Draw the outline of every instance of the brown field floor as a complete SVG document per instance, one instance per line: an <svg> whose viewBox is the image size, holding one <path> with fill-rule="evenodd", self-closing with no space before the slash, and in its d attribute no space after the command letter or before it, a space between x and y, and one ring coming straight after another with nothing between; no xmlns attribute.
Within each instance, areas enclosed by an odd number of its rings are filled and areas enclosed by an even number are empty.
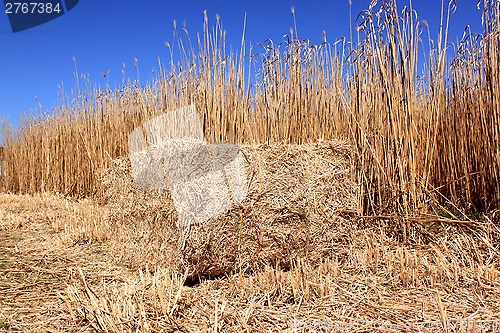
<svg viewBox="0 0 500 333"><path fill-rule="evenodd" d="M305 263L299 263L287 271L269 268L255 275L239 275L205 281L193 286L185 286L183 277L158 268L142 270L120 267L113 251L113 234L105 234L99 223L106 220L106 207L101 207L89 200L77 202L54 195L27 196L0 194L0 332L92 332L96 331L151 332L269 332L500 332L500 286L498 225L486 222L471 226L460 226L441 223L415 223L409 240L403 241L391 222L374 220L353 222L352 232L347 236L346 251L316 267L310 267Z"/></svg>
<svg viewBox="0 0 500 333"><path fill-rule="evenodd" d="M57 222L61 220L71 221L71 206L67 206L64 199L53 196L23 196L0 194L0 331L15 332L71 332L94 331L89 325L75 317L66 304L64 295L68 285L76 282L80 277L80 270L85 273L88 281L107 279L126 275L125 271L111 265L102 247L91 244L69 244L64 238L65 231L58 228Z"/></svg>

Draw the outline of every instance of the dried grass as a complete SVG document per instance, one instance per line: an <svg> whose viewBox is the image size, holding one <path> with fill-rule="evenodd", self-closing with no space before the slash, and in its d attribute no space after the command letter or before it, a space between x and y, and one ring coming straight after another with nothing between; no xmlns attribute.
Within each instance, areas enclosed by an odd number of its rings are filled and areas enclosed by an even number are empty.
<svg viewBox="0 0 500 333"><path fill-rule="evenodd" d="M196 105L205 136L210 142L253 143L298 143L345 139L353 148L357 183L361 184L363 211L369 215L399 214L409 217L431 212L439 215L443 205L457 217L474 210L486 212L499 208L500 198L499 118L500 112L500 67L499 0L481 0L485 26L483 34L466 33L451 56L447 28L453 8L443 8L438 37L435 42L425 35L427 28L410 6L399 11L395 0L383 0L374 8L362 12L357 21L357 36L352 40L325 41L315 45L292 34L280 43L269 41L263 44L247 46L243 38L240 52L227 52L222 24L218 17L212 30L205 12L203 31L198 37L198 46L186 49L194 38L178 33L170 45L170 65L159 69L150 84L124 81L121 90L97 89L89 82L77 82L74 98L63 98L55 113L48 117L26 117L17 130L4 128L4 168L6 175L0 180L3 190L19 193L54 191L78 197L93 195L97 187L100 169L109 167L115 158L127 155L128 134L153 115L192 104Z"/></svg>
<svg viewBox="0 0 500 333"><path fill-rule="evenodd" d="M101 245L104 240L102 226L107 211L88 201L74 202L57 195L50 194L31 196L19 196L0 194L0 331L15 332L84 332L93 331L90 325L81 322L68 307L69 303L63 296L68 284L77 283L79 267L85 272L89 280L100 283L109 280L125 279L128 275L126 270L111 264L105 251Z"/></svg>
<svg viewBox="0 0 500 333"><path fill-rule="evenodd" d="M204 281L194 287L182 286L187 276L160 269L151 272L142 270L134 279L101 286L100 294L91 293L80 285L74 285L68 291L68 297L78 310L80 318L86 316L94 327L104 328L121 327L117 331L166 332L182 331L191 332L221 331L226 332L279 332L333 332L356 331L383 332L391 331L406 332L491 332L499 330L500 320L500 272L498 268L498 253L487 244L498 236L498 230L489 234L487 224L471 232L455 227L432 231L428 230L426 234L415 231L414 236L426 238L424 242L413 239L410 244L404 244L393 234L395 225L384 221L375 226L352 221L350 226L333 257L313 266L304 261L298 260L287 270L269 267L253 275L236 274L223 278ZM104 308L98 304L121 306L119 310ZM107 321L120 326L106 326Z"/></svg>
<svg viewBox="0 0 500 333"><path fill-rule="evenodd" d="M410 10L399 14L394 1L384 1L377 15L365 11L359 26L358 44L313 45L294 36L280 46L265 44L261 62L252 70L255 59L227 53L219 19L211 36L206 15L198 53L181 48L181 62L159 72L158 80L145 87L125 83L123 91L98 91L89 82L85 93L78 89L76 103L63 102L57 114L47 118L27 118L16 133L6 129L2 157L5 174L0 180L3 190L25 193L52 191L91 198L79 202L57 195L17 196L0 193L0 329L12 331L185 332L315 332L319 331L418 332L495 332L500 330L499 211L499 158L498 151L499 95L499 1L483 0L485 31L481 39L469 36L460 43L453 61L447 65L446 30L441 30L435 49L430 49L424 77L417 77L421 25ZM129 132L153 114L193 103L199 111L205 137L212 142L246 143L241 147L248 161L249 191L246 199L218 218L180 229L169 191L140 189L130 176L130 164L125 157ZM463 214L470 208L493 212L471 219ZM318 138L334 139L345 138L350 146L334 141L315 143ZM360 207L371 216L357 217ZM257 81L243 68L248 63ZM98 172L110 166L101 180ZM447 11L442 12L445 28ZM92 201L97 192L100 203Z"/></svg>
<svg viewBox="0 0 500 333"><path fill-rule="evenodd" d="M112 212L111 223L112 233L122 235L124 239L116 242L117 251L123 255L123 262L138 268L162 266L180 272L188 271L189 276L209 275L214 276L240 271L245 272L258 270L267 265L286 268L297 258L306 258L311 263L315 263L337 251L336 241L341 230L349 227L349 222L343 218L359 213L359 187L352 179L352 160L350 148L344 142L322 142L314 144L294 145L264 145L242 146L241 150L247 162L248 195L241 203L220 216L201 223L185 227L179 226L175 205L168 191L154 190L142 190L132 179L130 161L123 159L116 160L111 168L104 172L101 200Z"/></svg>
<svg viewBox="0 0 500 333"><path fill-rule="evenodd" d="M117 242L139 243L146 248L148 239L138 239L138 233L117 234L112 227L110 207L100 206L90 200L74 201L56 195L20 196L1 194L0 199L1 242L0 253L0 326L8 331L65 332L263 332L338 332L353 331L388 332L497 332L500 324L500 257L497 250L500 228L488 219L467 225L416 220L412 224L405 242L397 221L348 219L349 226L336 225L338 236L333 254L317 263L297 259L286 269L268 266L253 274L238 273L210 280L202 279L193 286L186 274L151 266L132 271L125 269L121 249L115 246ZM133 263L150 260L147 254L137 251ZM154 225L136 225L146 235ZM104 226L110 227L104 239L98 231Z"/></svg>

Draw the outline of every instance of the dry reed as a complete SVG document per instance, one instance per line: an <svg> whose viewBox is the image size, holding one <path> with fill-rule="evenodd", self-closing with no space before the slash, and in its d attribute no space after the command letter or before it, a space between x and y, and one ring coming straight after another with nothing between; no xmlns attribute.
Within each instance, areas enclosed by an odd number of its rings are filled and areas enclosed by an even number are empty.
<svg viewBox="0 0 500 333"><path fill-rule="evenodd" d="M357 180L363 187L363 207L366 214L402 213L406 217L420 213L445 214L461 219L467 210L493 210L499 206L500 193L499 116L500 111L499 40L499 1L486 0L482 2L486 31L481 35L468 34L457 46L450 62L446 32L451 8L442 12L442 27L436 42L429 40L430 49L425 51L427 60L422 63L424 27L410 6L398 11L394 0L384 0L379 7L363 12L358 19L357 40L347 44L343 38L332 45L326 40L318 46L293 35L278 45L270 41L260 46L246 47L243 37L240 53L226 53L225 32L218 17L211 31L206 12L202 33L197 36L197 48L186 48L188 36L179 36L169 45L172 59L169 68L160 68L156 79L144 87L124 82L123 88L115 91L94 89L89 81L78 84L74 100L62 101L56 113L46 118L27 117L15 132L5 128L4 177L2 183L4 191L27 193L53 191L75 196L93 195L98 185L97 176L101 169L109 167L114 158L127 155L127 136L133 128L154 114L194 103L199 111L207 140L214 142L253 143L293 143L314 142L318 139L346 139L354 146ZM425 68L422 76L418 75L418 68Z"/></svg>

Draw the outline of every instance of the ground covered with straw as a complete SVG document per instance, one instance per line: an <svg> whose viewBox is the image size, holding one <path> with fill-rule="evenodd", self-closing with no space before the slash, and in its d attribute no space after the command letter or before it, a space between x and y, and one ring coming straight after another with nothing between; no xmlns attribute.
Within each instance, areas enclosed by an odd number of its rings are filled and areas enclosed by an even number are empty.
<svg viewBox="0 0 500 333"><path fill-rule="evenodd" d="M494 332L500 329L500 280L498 242L500 231L497 223L486 217L480 222L457 224L449 220L424 220L411 222L405 242L398 221L351 218L349 226L342 226L343 239L336 254L314 265L299 259L285 269L268 266L256 273L236 273L211 279L187 281L185 275L158 266L131 269L114 245L117 236L111 232L113 208L90 200L77 201L50 194L32 196L0 194L0 330L11 332L31 331L42 332L167 332L171 331L198 332L274 331L295 332Z"/></svg>

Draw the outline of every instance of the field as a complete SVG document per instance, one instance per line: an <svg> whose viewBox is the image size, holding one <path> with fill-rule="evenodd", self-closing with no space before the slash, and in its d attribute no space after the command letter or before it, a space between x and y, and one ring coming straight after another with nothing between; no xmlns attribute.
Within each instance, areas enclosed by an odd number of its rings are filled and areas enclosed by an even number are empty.
<svg viewBox="0 0 500 333"><path fill-rule="evenodd" d="M124 80L121 89L96 89L91 82L78 79L73 96L64 96L53 114L46 116L27 115L18 129L3 126L2 171L0 182L0 331L14 332L208 332L500 332L500 129L500 1L481 1L485 29L481 35L468 34L456 44L448 44L446 28L452 8L443 9L441 29L437 41L425 41L425 24L409 11L398 10L394 1L386 0L376 13L364 12L358 18L355 39L315 45L292 34L282 42L247 47L244 34L240 51L228 54L219 17L212 28L206 14L202 33L193 38L179 33L170 48L172 61L145 85ZM188 233L174 227L176 216L168 192L138 190L129 172L128 134L150 117L191 104L197 108L205 137L211 142L239 144L253 157L249 163L254 175L247 200L222 217L211 220L211 228L190 228Z"/></svg>
<svg viewBox="0 0 500 333"><path fill-rule="evenodd" d="M0 207L2 244L0 277L1 329L5 331L68 332L118 331L165 332L235 332L239 331L330 332L494 332L500 330L500 275L497 248L493 246L500 235L500 231L493 223L457 225L451 221L441 223L426 221L412 224L411 239L404 243L397 225L388 221L352 220L349 227L341 231L344 237L343 250L317 267L298 261L288 271L269 267L254 275L236 275L186 284L185 276L158 268L136 268L136 264L121 260L113 234L102 231L113 227L106 223L110 210L89 200L76 201L50 194L30 196L1 194Z"/></svg>

